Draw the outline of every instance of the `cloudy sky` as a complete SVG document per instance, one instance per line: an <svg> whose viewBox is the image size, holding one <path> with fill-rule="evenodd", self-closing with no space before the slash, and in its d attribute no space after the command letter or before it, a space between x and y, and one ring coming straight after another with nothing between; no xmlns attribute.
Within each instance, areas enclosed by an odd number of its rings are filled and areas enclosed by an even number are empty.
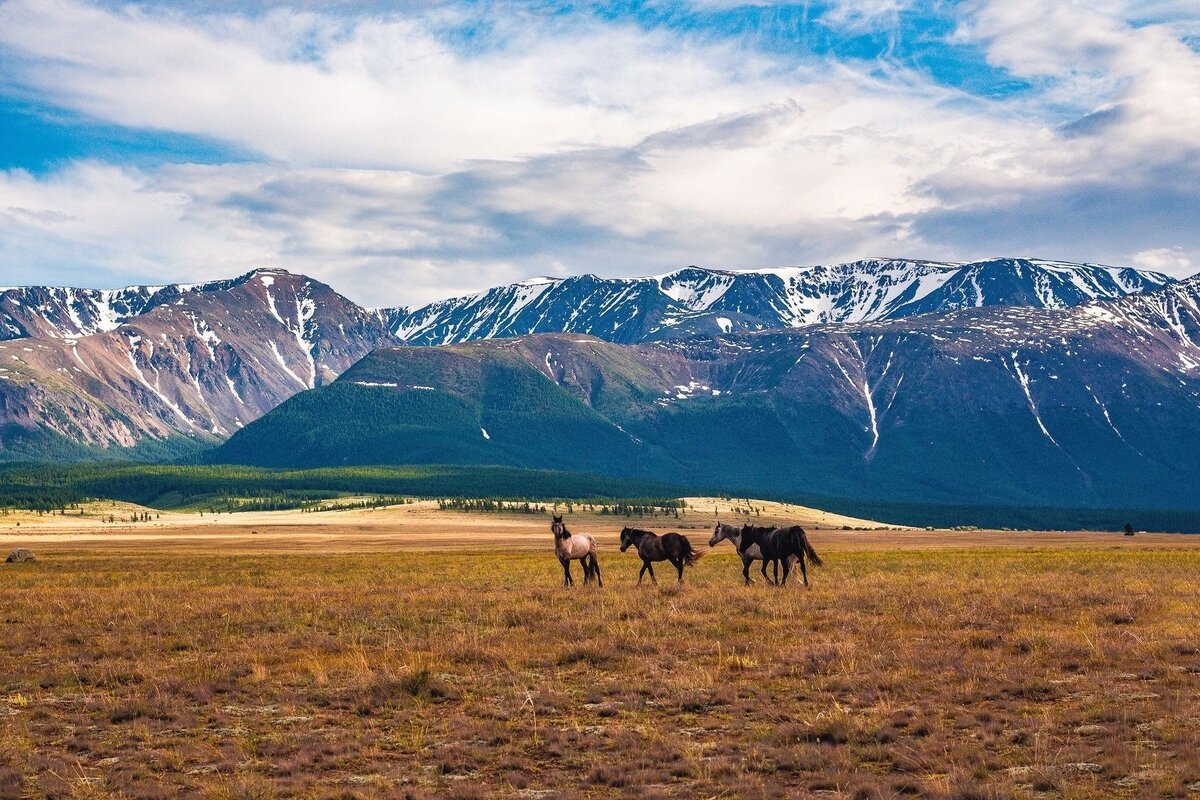
<svg viewBox="0 0 1200 800"><path fill-rule="evenodd" d="M802 3L725 0L451 2L79 2L75 0L0 0L0 285L43 283L101 286L217 278L272 264L314 275L368 305L414 303L540 274L647 274L689 264L728 268L817 263L880 255L954 260L1016 254L1145 266L1184 276L1200 270L1200 6L1195 0L838 0Z"/></svg>

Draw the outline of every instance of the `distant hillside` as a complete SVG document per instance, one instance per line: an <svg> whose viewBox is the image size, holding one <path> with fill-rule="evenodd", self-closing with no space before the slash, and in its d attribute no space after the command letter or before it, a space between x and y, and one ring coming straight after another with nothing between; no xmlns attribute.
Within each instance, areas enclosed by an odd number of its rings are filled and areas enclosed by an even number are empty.
<svg viewBox="0 0 1200 800"><path fill-rule="evenodd" d="M233 438L207 460L273 467L390 464L493 464L646 477L668 471L671 461L620 429L605 412L621 417L654 400L655 392L636 383L646 368L618 347L591 340L602 353L586 364L587 377L575 376L575 385L564 385L546 378L547 365L532 363L522 341L509 341L480 346L437 348L382 348L353 366L336 384L292 397L253 429ZM588 402L580 402L579 389L588 392ZM571 341L558 341L568 350Z"/></svg>
<svg viewBox="0 0 1200 800"><path fill-rule="evenodd" d="M382 348L357 364L331 386L304 393L235 435L208 460L273 465L465 462L580 470L751 490L927 503L1062 506L1200 508L1200 332L1200 278L1149 293L1070 309L988 308L906 319L622 346L576 335L547 335L434 348Z"/></svg>

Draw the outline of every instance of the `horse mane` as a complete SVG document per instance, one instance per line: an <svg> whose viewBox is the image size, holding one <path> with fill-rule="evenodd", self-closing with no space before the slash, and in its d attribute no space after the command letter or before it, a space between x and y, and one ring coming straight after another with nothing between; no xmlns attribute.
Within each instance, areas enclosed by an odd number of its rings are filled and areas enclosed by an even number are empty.
<svg viewBox="0 0 1200 800"><path fill-rule="evenodd" d="M657 538L657 534L654 533L648 530L629 527L628 529L631 534L638 534L644 536L649 535L649 536Z"/></svg>
<svg viewBox="0 0 1200 800"><path fill-rule="evenodd" d="M747 524L741 527L740 531L744 534L750 534L754 537L760 537L780 529L776 526L752 526Z"/></svg>

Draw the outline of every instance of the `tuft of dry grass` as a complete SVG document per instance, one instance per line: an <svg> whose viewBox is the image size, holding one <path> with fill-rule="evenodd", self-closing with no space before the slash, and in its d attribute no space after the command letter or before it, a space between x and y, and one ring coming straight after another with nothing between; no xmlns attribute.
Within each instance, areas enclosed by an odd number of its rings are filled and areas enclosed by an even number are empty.
<svg viewBox="0 0 1200 800"><path fill-rule="evenodd" d="M0 798L55 797L684 797L993 798L1194 797L1200 773L1200 549L1075 548L833 551L809 590L740 585L740 562L716 550L678 586L633 588L638 561L604 553L606 588L560 588L560 569L550 554L278 553L251 555L77 551L0 572Z"/></svg>

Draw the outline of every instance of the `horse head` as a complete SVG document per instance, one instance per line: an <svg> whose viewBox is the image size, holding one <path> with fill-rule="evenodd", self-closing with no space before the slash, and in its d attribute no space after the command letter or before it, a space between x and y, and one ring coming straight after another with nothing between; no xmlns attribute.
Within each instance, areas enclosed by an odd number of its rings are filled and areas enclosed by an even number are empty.
<svg viewBox="0 0 1200 800"><path fill-rule="evenodd" d="M627 526L622 529L620 536L620 552L626 552L629 546L634 543L633 534L632 536L633 529Z"/></svg>
<svg viewBox="0 0 1200 800"><path fill-rule="evenodd" d="M725 525L717 521L714 527L712 535L708 543L709 547L714 547L726 538L730 538L730 526Z"/></svg>
<svg viewBox="0 0 1200 800"><path fill-rule="evenodd" d="M569 534L563 522L563 516L555 515L552 522L551 529L556 538L564 539L569 538Z"/></svg>

